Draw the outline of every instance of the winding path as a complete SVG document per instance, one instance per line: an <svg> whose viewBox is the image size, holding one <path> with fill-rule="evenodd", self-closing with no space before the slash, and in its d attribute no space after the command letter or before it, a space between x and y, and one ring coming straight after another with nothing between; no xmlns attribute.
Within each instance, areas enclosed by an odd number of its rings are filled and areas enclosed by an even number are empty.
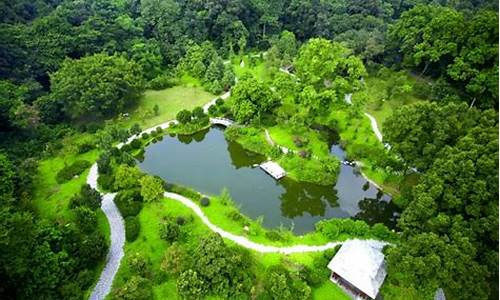
<svg viewBox="0 0 500 300"><path fill-rule="evenodd" d="M368 113L365 112L364 115L368 117L371 123L371 126L374 133L379 141L382 142L383 138L383 136L381 132L378 127L377 121L376 120L373 116Z"/></svg>
<svg viewBox="0 0 500 300"><path fill-rule="evenodd" d="M89 298L91 300L104 300L111 290L113 281L124 255L125 233L124 221L117 207L114 202L115 193L111 193L105 194L101 193L103 197L101 207L110 225L111 238L111 245L106 260L106 264ZM164 196L168 198L179 202L192 210L210 230L219 234L224 238L230 240L243 247L262 253L276 253L287 254L322 251L333 248L344 242L332 242L322 245L298 245L287 247L279 247L260 244L251 241L245 237L236 235L226 231L210 222L199 206L191 200L181 195L165 191ZM87 178L87 184L98 191L98 170L97 163L93 163ZM150 133L158 127L165 129L177 121L172 120L147 129L138 134L131 136L125 143L129 143L133 140L139 137L143 133ZM202 106L204 110L208 112L208 107L214 104L218 98L227 99L230 95L230 91ZM388 244L382 241L372 240L367 240L364 242L379 246ZM120 148L125 144L121 143L116 146Z"/></svg>

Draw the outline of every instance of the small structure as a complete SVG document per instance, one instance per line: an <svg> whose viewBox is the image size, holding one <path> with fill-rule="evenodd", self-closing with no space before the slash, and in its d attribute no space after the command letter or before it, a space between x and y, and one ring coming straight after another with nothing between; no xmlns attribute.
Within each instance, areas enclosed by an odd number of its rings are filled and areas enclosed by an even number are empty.
<svg viewBox="0 0 500 300"><path fill-rule="evenodd" d="M262 169L274 178L278 180L286 176L286 173L284 169L275 162L271 161L267 161L267 162L261 164L260 167Z"/></svg>
<svg viewBox="0 0 500 300"><path fill-rule="evenodd" d="M384 256L382 252L383 244L370 241L353 240L344 243L340 249L327 266L332 271L331 280L342 288L355 299L375 299L384 280L387 274L385 267Z"/></svg>
<svg viewBox="0 0 500 300"><path fill-rule="evenodd" d="M231 120L226 118L210 118L211 125L212 124L217 125L221 125L227 127L232 126L234 123L235 122Z"/></svg>

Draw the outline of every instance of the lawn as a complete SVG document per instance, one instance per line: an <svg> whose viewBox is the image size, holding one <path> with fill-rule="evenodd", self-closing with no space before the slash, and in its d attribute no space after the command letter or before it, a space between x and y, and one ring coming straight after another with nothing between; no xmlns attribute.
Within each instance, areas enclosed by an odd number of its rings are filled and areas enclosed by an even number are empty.
<svg viewBox="0 0 500 300"><path fill-rule="evenodd" d="M217 96L207 93L202 87L197 86L193 83L185 83L185 84L162 90L150 90L146 91L135 108L129 112L130 117L126 119L122 118L118 118L118 124L123 127L127 128L131 127L134 123L138 123L144 128L148 128L161 123L174 119L178 111L185 109L191 110L198 106L202 106ZM155 105L158 105L159 109L158 115L155 115L154 110Z"/></svg>
<svg viewBox="0 0 500 300"><path fill-rule="evenodd" d="M262 81L267 81L271 80L271 75L264 62L260 58L257 54L249 54L247 55L234 57L231 61L233 69L235 74L238 78L242 77L246 73L250 73L256 78ZM239 64L243 58L244 63L243 67ZM254 56L250 60L250 55Z"/></svg>
<svg viewBox="0 0 500 300"><path fill-rule="evenodd" d="M314 156L321 157L326 157L330 156L329 151L328 145L326 141L322 139L319 133L311 129L305 127L298 131L293 131L290 126L282 125L279 125L268 128L271 138L278 144L287 148L295 151L299 151L305 149L309 149ZM297 147L293 140L295 136L299 137L303 140L309 141L302 147Z"/></svg>
<svg viewBox="0 0 500 300"><path fill-rule="evenodd" d="M341 300L350 300L351 298L344 293L342 289L335 284L329 280L327 280L319 287L313 290L313 299L318 300L330 299Z"/></svg>
<svg viewBox="0 0 500 300"><path fill-rule="evenodd" d="M385 99L386 95L385 90L388 83L385 79L380 78L374 75L365 77L366 89L353 95L353 101L356 101L362 98L366 98L365 110L376 118L380 130L383 132L383 124L388 117L392 115L393 111L399 107L421 101L425 100L420 98L413 92L407 93L408 94L394 96L392 99ZM414 85L419 79L409 75L407 77L408 83Z"/></svg>

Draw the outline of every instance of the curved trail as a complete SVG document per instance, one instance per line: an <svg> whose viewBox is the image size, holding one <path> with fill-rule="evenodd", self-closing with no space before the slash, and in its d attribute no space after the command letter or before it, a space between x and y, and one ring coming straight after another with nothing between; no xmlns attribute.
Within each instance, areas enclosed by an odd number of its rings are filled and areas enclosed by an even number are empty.
<svg viewBox="0 0 500 300"><path fill-rule="evenodd" d="M219 234L224 238L228 239L243 247L262 253L275 253L288 254L323 251L334 248L344 242L332 242L322 245L297 245L286 247L279 247L259 244L249 240L245 237L233 234L224 230L210 222L199 206L191 200L181 195L175 193L165 192L164 197L175 200L190 208L202 221L211 230ZM386 245L387 243L375 240L363 240L364 242L379 246L380 245Z"/></svg>
<svg viewBox="0 0 500 300"><path fill-rule="evenodd" d="M364 115L368 117L371 123L371 126L374 133L379 141L382 142L383 138L383 136L381 132L378 127L377 121L376 120L373 116L368 113L365 112Z"/></svg>
<svg viewBox="0 0 500 300"><path fill-rule="evenodd" d="M111 245L106 260L106 264L89 298L91 300L104 300L111 290L114 278L120 266L121 261L124 255L125 233L124 221L119 210L114 202L115 193L111 193L105 194L101 193L103 200L101 206L110 226L110 233ZM181 195L173 193L165 192L164 196L168 198L179 202L192 210L210 230L219 234L224 238L230 240L243 247L262 253L276 253L287 254L322 251L333 248L344 242L332 242L322 245L298 245L286 247L279 247L260 244L251 241L245 237L236 235L226 231L210 222L199 206L191 200ZM172 120L147 129L138 134L132 136L124 143L120 143L116 146L119 148L137 138L144 133L150 133L158 127L165 129L177 121ZM91 168L87 177L87 184L98 191L98 170L97 163L94 163ZM230 95L230 91L202 106L204 111L208 111L208 107L214 104L217 98L227 99ZM386 242L374 240L365 240L364 242L379 246L388 244Z"/></svg>

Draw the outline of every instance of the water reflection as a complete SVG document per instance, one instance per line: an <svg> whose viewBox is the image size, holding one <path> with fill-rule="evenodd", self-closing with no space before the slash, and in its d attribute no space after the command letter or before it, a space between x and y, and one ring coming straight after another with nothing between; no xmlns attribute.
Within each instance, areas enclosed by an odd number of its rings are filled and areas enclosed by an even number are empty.
<svg viewBox="0 0 500 300"><path fill-rule="evenodd" d="M382 222L391 225L393 217L391 213L392 205L381 203L389 203L390 197L385 195L377 199L377 189L356 173L353 167L342 165L336 186L323 186L307 183L300 183L287 178L277 181L255 166L265 160L264 156L244 150L239 144L226 141L221 128L216 127L190 136L167 136L161 141L145 148L145 160L138 165L145 171L160 176L167 181L192 187L206 194L219 194L225 186L242 212L252 218L264 217L263 225L270 228L275 228L282 225L293 228L294 232L301 234L313 230L316 222L323 219L352 217L365 219L370 223ZM332 155L343 155L342 149L332 142Z"/></svg>

